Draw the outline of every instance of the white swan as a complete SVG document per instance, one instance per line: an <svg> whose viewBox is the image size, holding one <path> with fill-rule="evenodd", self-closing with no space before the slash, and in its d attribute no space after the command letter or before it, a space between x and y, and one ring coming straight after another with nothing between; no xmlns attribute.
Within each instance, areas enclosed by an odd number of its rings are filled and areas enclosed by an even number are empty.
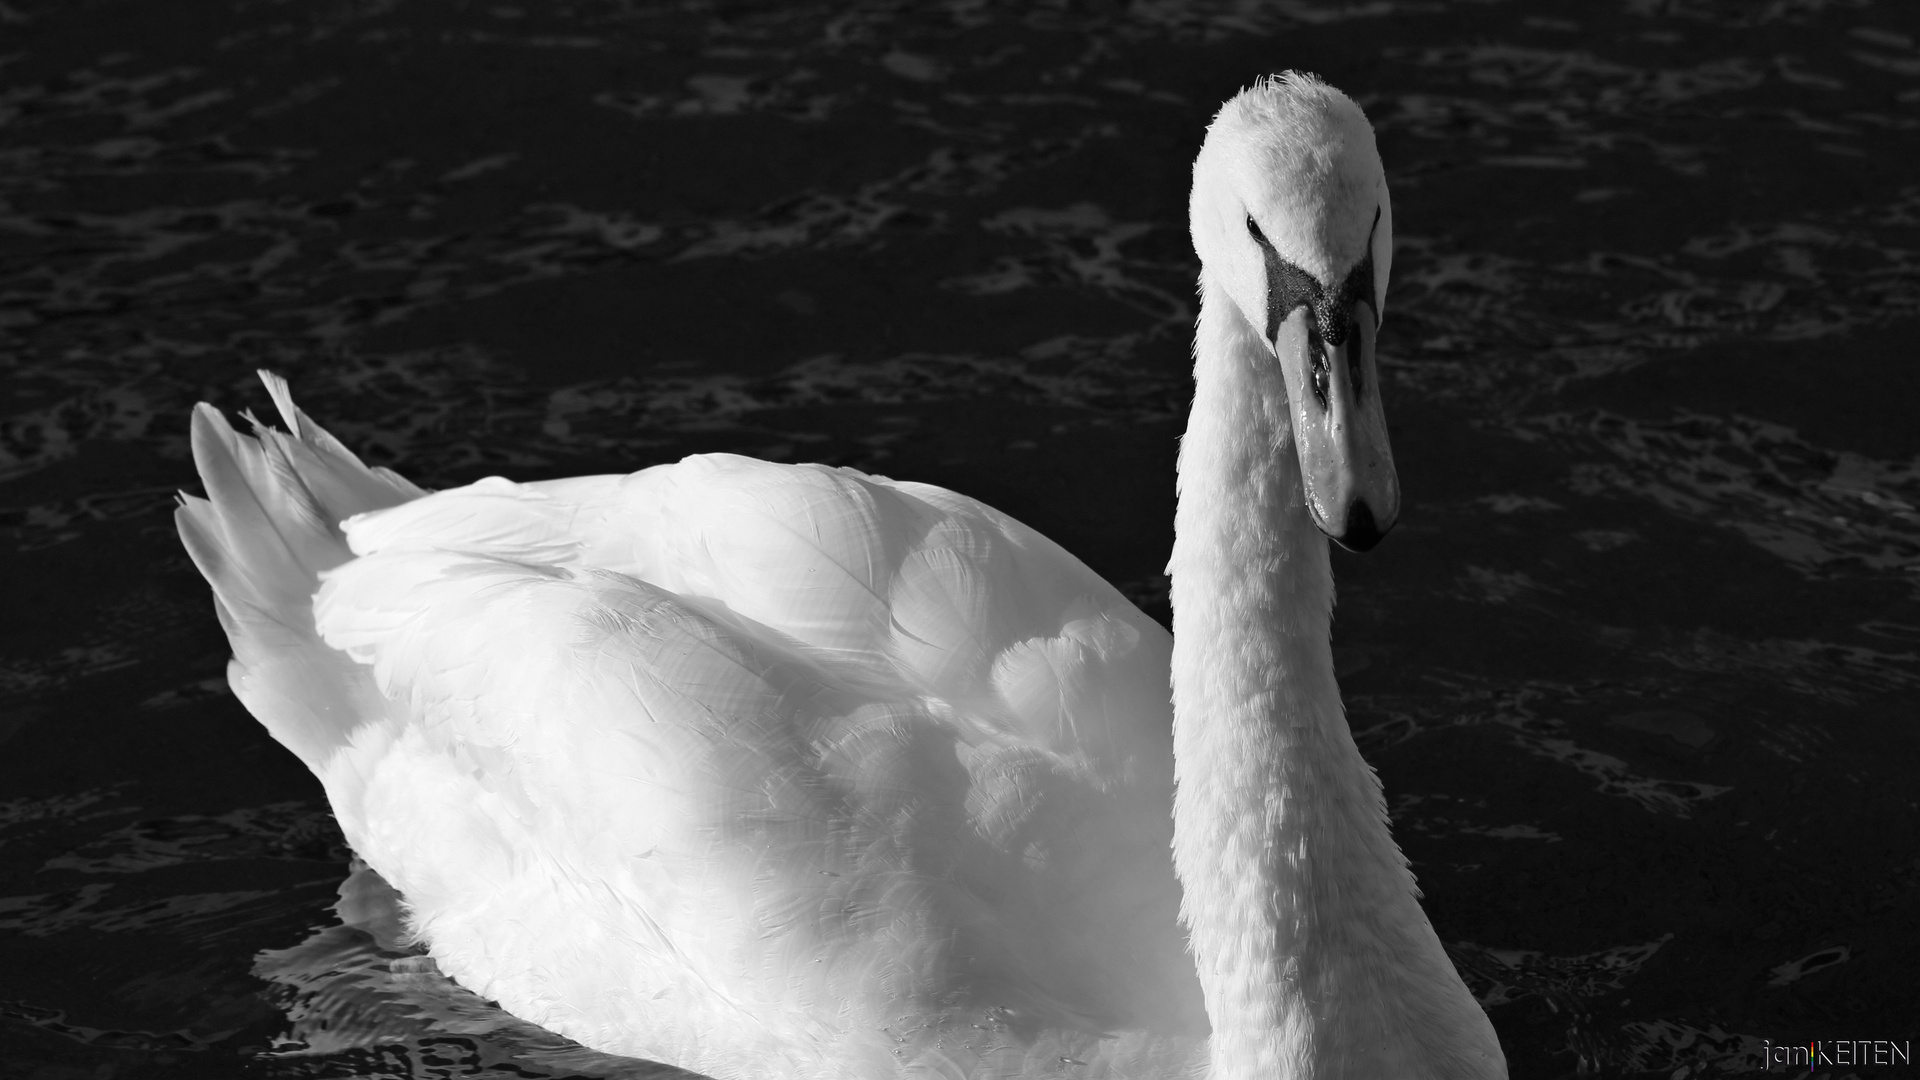
<svg viewBox="0 0 1920 1080"><path fill-rule="evenodd" d="M348 841L407 898L412 926L446 973L518 1015L593 1047L725 1077L1062 1076L1265 1078L1505 1077L1496 1035L1444 955L1388 829L1380 786L1351 741L1331 668L1328 536L1366 548L1391 526L1399 503L1374 370L1373 337L1388 274L1392 214L1370 127L1354 103L1311 77L1290 74L1249 88L1220 110L1195 166L1191 226L1203 268L1192 418L1180 453L1172 640L1109 585L1035 531L959 494L852 472L711 454L633 474L518 484L496 478L430 496L387 470L366 468L267 380L289 432L240 437L206 404L193 417L193 452L211 501L185 497L177 521L233 644L231 683L246 707L319 775Z"/></svg>

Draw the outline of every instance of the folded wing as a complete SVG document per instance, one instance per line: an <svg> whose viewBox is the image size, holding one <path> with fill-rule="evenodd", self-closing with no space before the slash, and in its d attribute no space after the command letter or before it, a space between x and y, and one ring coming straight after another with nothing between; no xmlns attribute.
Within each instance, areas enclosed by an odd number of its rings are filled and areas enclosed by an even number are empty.
<svg viewBox="0 0 1920 1080"><path fill-rule="evenodd" d="M784 466L716 454L631 474L516 485L496 478L432 496L362 466L296 410L287 416L298 435L236 436L208 409L196 416L196 449L213 501L184 507L181 528L219 595L243 701L320 774L351 844L405 895L417 930L451 974L522 1016L592 1044L691 1064L721 1031L736 1051L760 1032L770 1053L802 1031L851 1055L890 1055L898 1046L861 1043L901 1016L1001 1010L1050 1027L1185 1029L1204 1022L1177 923L1170 857L1169 636L1077 560L1021 524L949 491L818 466Z"/></svg>

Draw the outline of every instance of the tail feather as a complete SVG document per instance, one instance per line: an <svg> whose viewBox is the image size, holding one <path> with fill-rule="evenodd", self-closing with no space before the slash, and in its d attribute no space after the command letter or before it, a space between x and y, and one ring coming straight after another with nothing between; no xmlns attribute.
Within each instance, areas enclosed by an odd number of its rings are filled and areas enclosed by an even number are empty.
<svg viewBox="0 0 1920 1080"><path fill-rule="evenodd" d="M264 371L261 375L290 431L283 434L254 421L252 438L237 433L214 407L197 405L191 424L191 450L208 498L182 495L175 520L187 552L213 588L216 612L235 652L228 678L237 696L271 733L317 772L359 724L384 714L385 704L362 667L322 643L313 625L312 600L322 573L353 558L338 523L351 515L398 505L426 492L386 469L370 469L294 404L285 380Z"/></svg>
<svg viewBox="0 0 1920 1080"><path fill-rule="evenodd" d="M295 405L285 379L268 371L259 372L289 433L283 434L249 418L261 443L271 448L279 465L293 475L331 526L355 514L389 507L424 496L427 492L387 468L365 466L360 459Z"/></svg>

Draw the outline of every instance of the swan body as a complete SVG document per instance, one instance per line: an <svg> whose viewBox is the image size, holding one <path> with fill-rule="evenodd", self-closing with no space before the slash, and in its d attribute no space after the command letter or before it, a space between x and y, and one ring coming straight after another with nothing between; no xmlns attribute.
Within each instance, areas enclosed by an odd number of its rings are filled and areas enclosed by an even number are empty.
<svg viewBox="0 0 1920 1080"><path fill-rule="evenodd" d="M347 839L407 900L410 927L447 974L513 1013L593 1047L724 1077L1505 1077L1497 1039L1440 948L1387 826L1379 783L1353 747L1331 670L1329 537L1364 548L1390 528L1399 503L1371 364L1392 228L1371 131L1352 102L1308 76L1264 80L1221 110L1196 166L1193 233L1204 264L1193 417L1181 453L1171 637L1083 564L1035 531L961 494L847 470L708 454L633 474L518 484L496 478L433 495L359 460L296 407L284 382L267 378L287 430L238 435L209 405L195 411L192 449L209 498L184 497L178 523L235 649L229 680L248 709L319 776Z"/></svg>

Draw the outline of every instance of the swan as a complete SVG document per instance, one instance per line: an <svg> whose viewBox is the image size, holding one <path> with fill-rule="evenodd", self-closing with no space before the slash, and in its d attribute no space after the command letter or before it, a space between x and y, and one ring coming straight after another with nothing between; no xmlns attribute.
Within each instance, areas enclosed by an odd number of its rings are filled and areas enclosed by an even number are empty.
<svg viewBox="0 0 1920 1080"><path fill-rule="evenodd" d="M229 683L250 712L318 775L350 846L405 897L409 929L446 974L512 1013L595 1049L724 1077L1504 1078L1498 1038L1442 951L1387 822L1381 785L1352 742L1332 670L1329 540L1364 551L1391 529L1400 507L1373 350L1391 259L1392 212L1372 131L1358 105L1313 76L1263 78L1221 107L1194 164L1190 228L1202 265L1191 419L1179 452L1171 637L1069 553L1016 520L952 491L843 469L708 454L634 473L522 484L495 477L431 495L387 469L367 467L295 405L285 381L262 372L286 429L240 434L204 402L192 416L191 447L208 498L182 496L176 522L233 646Z"/></svg>

